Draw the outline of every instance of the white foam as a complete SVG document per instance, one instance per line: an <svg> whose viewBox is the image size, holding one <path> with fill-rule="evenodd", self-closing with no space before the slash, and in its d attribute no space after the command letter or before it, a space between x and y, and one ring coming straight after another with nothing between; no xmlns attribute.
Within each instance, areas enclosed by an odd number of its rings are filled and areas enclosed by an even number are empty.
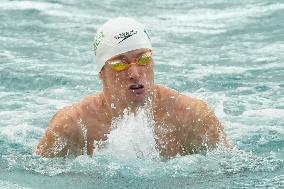
<svg viewBox="0 0 284 189"><path fill-rule="evenodd" d="M4 181L0 180L0 188L3 189L31 189L26 187L25 187L17 185L18 184L14 184L7 181Z"/></svg>
<svg viewBox="0 0 284 189"><path fill-rule="evenodd" d="M280 3L268 5L248 5L239 7L235 7L224 9L216 9L198 8L189 10L187 13L177 14L173 17L172 15L166 14L161 14L159 17L166 21L165 25L168 25L167 30L174 30L170 32L183 34L186 33L194 33L211 34L224 33L233 26L242 25L245 23L249 23L253 18L257 18L265 16L277 11L284 9L284 4Z"/></svg>
<svg viewBox="0 0 284 189"><path fill-rule="evenodd" d="M106 143L106 147L98 150L98 154L109 154L113 155L117 157L128 158L158 158L158 153L155 148L155 141L153 131L153 120L149 114L146 110L140 109L137 115L130 114L126 111L123 117L119 119L114 121L112 124L113 129L108 136L108 139Z"/></svg>
<svg viewBox="0 0 284 189"><path fill-rule="evenodd" d="M36 127L31 126L26 124L27 123L23 123L23 124L15 126L15 125L3 127L0 128L0 137L5 139L10 142L15 143L21 144L28 147L32 148L36 147L35 146L38 142L37 136L43 135L44 131L43 129Z"/></svg>
<svg viewBox="0 0 284 189"><path fill-rule="evenodd" d="M239 141L241 142L250 138L258 135L259 135L266 139L265 140L264 142L262 140L264 139L260 138L259 141L259 143L269 142L273 141L274 140L270 137L272 136L266 133L274 132L276 136L277 135L282 136L284 135L284 128L272 126L263 125L258 123L255 123L255 125L250 124L246 123L241 123L236 121L232 121L230 124L229 137L234 141Z"/></svg>
<svg viewBox="0 0 284 189"><path fill-rule="evenodd" d="M0 53L1 57L4 57L12 60L15 59L15 56L13 52L6 50L1 50ZM2 37L0 37L0 40L4 41L6 40L2 40Z"/></svg>
<svg viewBox="0 0 284 189"><path fill-rule="evenodd" d="M258 54L256 55L261 55L261 57L256 57L259 58L271 58L271 56L278 57L284 57L284 44L279 42L278 43L274 43L262 45L261 47L253 49L253 53ZM282 66L283 68L283 63ZM280 64L279 66L281 66Z"/></svg>
<svg viewBox="0 0 284 189"><path fill-rule="evenodd" d="M92 15L88 14L87 14L79 9L72 7L64 6L59 4L43 2L29 1L1 1L0 6L0 10L37 10L46 15L71 18L74 20L85 18L92 18Z"/></svg>
<svg viewBox="0 0 284 189"><path fill-rule="evenodd" d="M229 66L211 65L207 65L203 66L201 65L197 65L195 69L191 70L191 73L189 77L191 79L199 79L203 78L207 76L218 74L242 74L246 72L249 68L234 66Z"/></svg>
<svg viewBox="0 0 284 189"><path fill-rule="evenodd" d="M0 5L0 9L5 10L24 10L33 9L41 11L48 9L59 8L63 7L62 6L58 4L44 2L28 1L1 1Z"/></svg>
<svg viewBox="0 0 284 189"><path fill-rule="evenodd" d="M267 109L251 110L246 110L243 114L244 116L253 117L262 117L275 118L282 119L284 116L284 109L275 109L265 108Z"/></svg>

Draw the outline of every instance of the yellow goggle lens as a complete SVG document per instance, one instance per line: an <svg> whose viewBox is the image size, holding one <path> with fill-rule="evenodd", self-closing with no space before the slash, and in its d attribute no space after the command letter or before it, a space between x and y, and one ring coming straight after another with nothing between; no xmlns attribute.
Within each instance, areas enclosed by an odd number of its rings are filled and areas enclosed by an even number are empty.
<svg viewBox="0 0 284 189"><path fill-rule="evenodd" d="M128 69L131 64L128 64L126 63L121 60L112 60L114 61L110 61L109 64L113 70L118 71L122 71ZM148 65L151 61L151 54L152 56L151 52L148 52L144 54L138 59L137 64L140 66L144 66Z"/></svg>
<svg viewBox="0 0 284 189"><path fill-rule="evenodd" d="M128 64L127 64L120 60L115 60L117 61L113 61L108 64L111 66L112 70L113 69L117 71L122 71L128 68Z"/></svg>
<svg viewBox="0 0 284 189"><path fill-rule="evenodd" d="M151 52L146 52L148 53L143 54L139 59L137 63L139 65L144 66L150 63L151 61Z"/></svg>

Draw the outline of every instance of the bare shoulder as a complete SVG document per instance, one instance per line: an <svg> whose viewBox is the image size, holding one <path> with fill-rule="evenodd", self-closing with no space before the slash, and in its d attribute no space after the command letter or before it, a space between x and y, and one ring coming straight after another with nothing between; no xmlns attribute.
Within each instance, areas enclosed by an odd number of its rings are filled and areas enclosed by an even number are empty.
<svg viewBox="0 0 284 189"><path fill-rule="evenodd" d="M178 91L175 90L168 87L161 85L157 84L155 85L155 89L159 95L160 94L167 96L171 95L175 95L179 94Z"/></svg>
<svg viewBox="0 0 284 189"><path fill-rule="evenodd" d="M80 154L80 149L83 144L81 130L78 124L76 119L78 115L73 105L69 107L66 107L58 111L49 122L48 126L44 135L40 141L35 151L36 154L46 157L60 157L65 156L69 154Z"/></svg>
<svg viewBox="0 0 284 189"><path fill-rule="evenodd" d="M65 107L58 111L53 117L50 122L48 127L49 127L59 132L64 132L61 134L71 135L69 134L74 134L74 132L79 132L83 123L82 123L84 119L92 114L100 108L101 102L100 97L100 93L96 93L96 94L85 97L83 100L70 106Z"/></svg>
<svg viewBox="0 0 284 189"><path fill-rule="evenodd" d="M79 116L76 107L78 105L73 105L71 106L65 107L60 110L53 116L48 125L48 129L52 129L57 132L66 132L71 129L74 129L75 126Z"/></svg>
<svg viewBox="0 0 284 189"><path fill-rule="evenodd" d="M158 85L156 85L156 89L157 91L158 97L162 105L163 104L169 106L169 104L174 111L182 112L186 113L191 111L192 112L194 111L195 113L199 112L210 111L210 108L206 102L190 95L186 95L179 92L173 89L164 86Z"/></svg>
<svg viewBox="0 0 284 189"><path fill-rule="evenodd" d="M211 148L217 145L217 143L221 142L227 146L230 146L223 131L223 127L221 123L215 114L213 110L206 101L197 98L192 96L183 94L171 89L161 86L157 86L157 91L160 101L161 106L165 106L170 113L171 117L171 121L179 130L178 138L182 141L182 143L188 151L200 151L206 148Z"/></svg>
<svg viewBox="0 0 284 189"><path fill-rule="evenodd" d="M69 154L81 154L84 146L84 137L83 133L85 128L84 127L83 119L89 114L96 109L96 105L98 104L99 98L96 93L96 95L89 96L85 98L80 102L74 104L70 106L65 107L58 111L52 118L49 123L46 131L44 135L38 145L35 151L37 155L38 154L46 157L65 156Z"/></svg>
<svg viewBox="0 0 284 189"><path fill-rule="evenodd" d="M77 104L76 108L79 113L84 115L97 113L101 108L103 105L102 94L103 93L99 92L92 95L90 95L86 97L80 102Z"/></svg>
<svg viewBox="0 0 284 189"><path fill-rule="evenodd" d="M160 85L155 85L156 94L156 98L158 99L160 105L163 106L169 106L174 104L176 100L176 99L180 94L179 92L173 89Z"/></svg>
<svg viewBox="0 0 284 189"><path fill-rule="evenodd" d="M176 105L175 107L178 111L191 112L193 115L198 117L202 115L206 116L207 115L214 112L213 111L212 108L211 109L207 102L203 100L196 97L190 96L191 95L180 94L176 101Z"/></svg>

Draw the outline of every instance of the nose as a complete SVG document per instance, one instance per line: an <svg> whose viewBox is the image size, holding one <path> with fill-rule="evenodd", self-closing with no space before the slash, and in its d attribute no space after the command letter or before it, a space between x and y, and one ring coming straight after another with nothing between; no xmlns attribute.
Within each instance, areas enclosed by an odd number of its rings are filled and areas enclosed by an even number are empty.
<svg viewBox="0 0 284 189"><path fill-rule="evenodd" d="M139 69L137 65L135 64L131 64L128 70L129 79L132 80L138 80L140 76L139 71Z"/></svg>

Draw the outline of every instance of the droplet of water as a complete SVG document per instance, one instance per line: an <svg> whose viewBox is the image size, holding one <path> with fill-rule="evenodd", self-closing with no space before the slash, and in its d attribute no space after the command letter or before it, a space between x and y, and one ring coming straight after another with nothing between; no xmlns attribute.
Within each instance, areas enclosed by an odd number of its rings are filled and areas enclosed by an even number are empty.
<svg viewBox="0 0 284 189"><path fill-rule="evenodd" d="M113 104L115 103L111 103L111 107L112 109L116 109L115 105Z"/></svg>
<svg viewBox="0 0 284 189"><path fill-rule="evenodd" d="M152 118L146 110L140 109L136 115L126 110L125 108L123 117L118 118L112 122L112 126L113 130L108 134L108 139L104 148L95 148L98 154L112 154L119 158L147 158L154 159L159 157L159 154L155 147L156 145L154 133L153 128L154 124L154 120Z"/></svg>
<svg viewBox="0 0 284 189"><path fill-rule="evenodd" d="M170 116L169 112L166 112L166 115L169 117Z"/></svg>

